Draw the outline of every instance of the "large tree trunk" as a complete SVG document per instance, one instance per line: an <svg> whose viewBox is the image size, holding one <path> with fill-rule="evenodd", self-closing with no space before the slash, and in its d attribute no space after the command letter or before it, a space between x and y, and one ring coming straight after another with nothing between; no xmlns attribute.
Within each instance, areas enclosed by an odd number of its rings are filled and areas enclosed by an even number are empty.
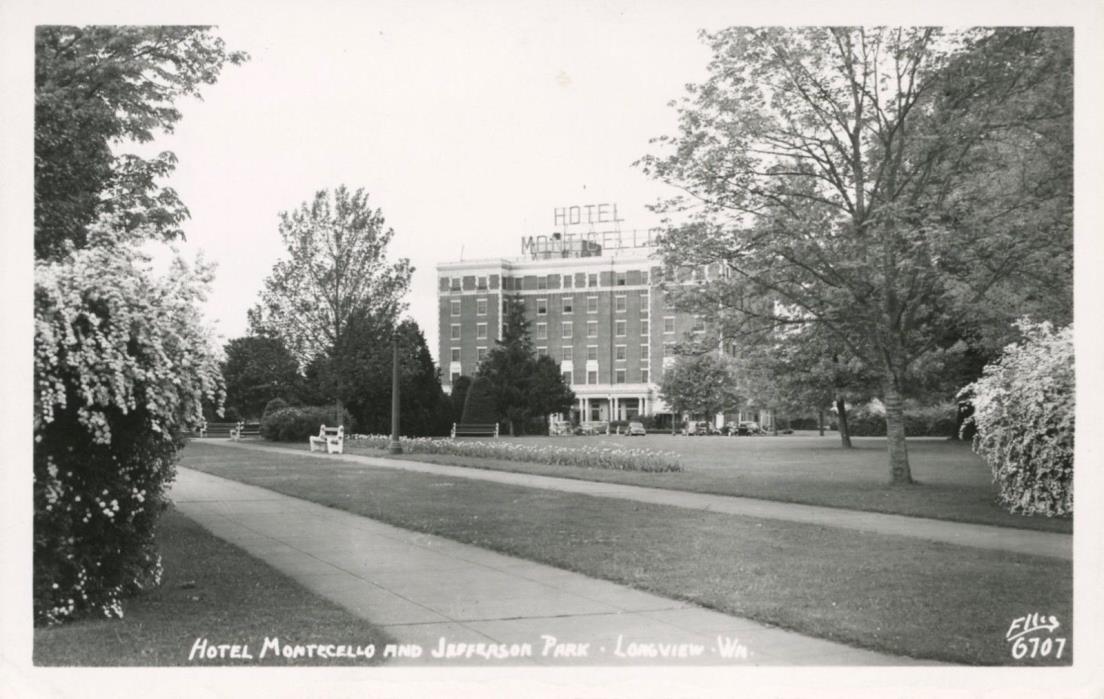
<svg viewBox="0 0 1104 699"><path fill-rule="evenodd" d="M894 377L888 380L885 390L885 399L887 438L891 477L891 484L907 484L912 483L910 467L908 461L903 403L900 393L898 380Z"/></svg>
<svg viewBox="0 0 1104 699"><path fill-rule="evenodd" d="M841 440L841 446L844 448L852 448L851 437L849 431L846 403L841 396L837 396L835 403L839 420L839 432Z"/></svg>

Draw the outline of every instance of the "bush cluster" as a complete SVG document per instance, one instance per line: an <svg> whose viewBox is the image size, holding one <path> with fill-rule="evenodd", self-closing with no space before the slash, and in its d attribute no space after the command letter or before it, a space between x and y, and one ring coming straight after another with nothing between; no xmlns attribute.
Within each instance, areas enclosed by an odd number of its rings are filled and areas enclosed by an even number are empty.
<svg viewBox="0 0 1104 699"><path fill-rule="evenodd" d="M923 436L954 437L956 426L956 406L952 404L940 404L935 406L909 407L905 409L905 427L906 435L916 437ZM886 436L886 426L884 413L864 407L849 411L847 415L850 436ZM833 419L832 428L838 430L838 421ZM791 425L798 429L795 421Z"/></svg>
<svg viewBox="0 0 1104 699"><path fill-rule="evenodd" d="M962 396L972 401L975 410L969 421L978 429L973 441L974 450L991 466L1001 502L1010 512L1053 516L1073 514L1073 466L1075 411L1075 382L1072 325L1057 331L1048 323L1033 324L1022 320L1018 325L1024 336L1023 341L1007 346L1000 359L985 368L982 378L964 389Z"/></svg>
<svg viewBox="0 0 1104 699"><path fill-rule="evenodd" d="M211 275L209 268L192 269L179 259L165 279L153 278L148 259L129 246L111 244L111 230L96 231L107 240L61 261L37 263L35 272L34 415L34 549L33 592L35 623L54 623L89 613L122 617L124 596L160 582L161 569L153 528L166 502L165 492L174 475L174 465L183 429L196 429L203 420L203 403L222 404L222 380L197 309Z"/></svg>
<svg viewBox="0 0 1104 699"><path fill-rule="evenodd" d="M674 452L646 449L586 446L576 447L566 447L547 445L529 445L512 442L493 442L424 438L404 438L400 442L405 452L443 454L536 463L631 471L658 472L682 471L679 456ZM355 435L356 444L385 450L390 442L390 437L383 435Z"/></svg>
<svg viewBox="0 0 1104 699"><path fill-rule="evenodd" d="M287 442L306 441L310 436L319 434L320 427L324 424L333 427L344 425L348 434L352 426L352 421L348 411L343 411L343 420L334 421L334 406L305 406L303 407L289 407L267 410L260 424L260 433L263 438L272 441L282 441Z"/></svg>

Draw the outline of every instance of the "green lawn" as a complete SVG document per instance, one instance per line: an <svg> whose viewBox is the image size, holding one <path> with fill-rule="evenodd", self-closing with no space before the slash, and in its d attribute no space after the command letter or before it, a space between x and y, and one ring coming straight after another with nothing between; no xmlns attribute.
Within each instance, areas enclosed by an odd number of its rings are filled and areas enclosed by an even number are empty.
<svg viewBox="0 0 1104 699"><path fill-rule="evenodd" d="M126 601L124 619L86 619L59 626L34 629L33 660L39 666L312 665L359 665L378 663L379 659L286 660L270 653L263 659L259 657L266 637L278 637L283 644L337 643L361 646L386 643L392 640L369 623L316 596L282 574L215 537L183 515L170 510L161 520L158 534L164 567L163 584L157 589ZM247 644L254 661L239 659L188 661L190 651L198 638L207 638L210 644Z"/></svg>
<svg viewBox="0 0 1104 699"><path fill-rule="evenodd" d="M426 532L605 579L816 636L896 654L966 663L999 664L1012 662L1004 635L1013 618L1030 609L1057 616L1067 632L1072 619L1072 565L1067 562L831 528L733 516L343 463L339 466L304 456L225 448L196 442L185 448L182 465L261 486L413 530Z"/></svg>
<svg viewBox="0 0 1104 699"><path fill-rule="evenodd" d="M806 436L752 437L688 437L657 434L634 438L620 436L499 438L531 444L578 445L624 445L674 451L680 454L685 471L668 473L643 473L421 454L396 457L466 466L727 495L733 495L818 505L1068 533L1072 531L1072 518L1027 517L1009 514L997 505L989 468L963 443L940 439L909 439L910 462L916 485L889 487L885 438L855 438L853 450L841 449L837 435L820 437L813 433ZM352 440L346 442L347 452L386 457L386 451L360 447Z"/></svg>

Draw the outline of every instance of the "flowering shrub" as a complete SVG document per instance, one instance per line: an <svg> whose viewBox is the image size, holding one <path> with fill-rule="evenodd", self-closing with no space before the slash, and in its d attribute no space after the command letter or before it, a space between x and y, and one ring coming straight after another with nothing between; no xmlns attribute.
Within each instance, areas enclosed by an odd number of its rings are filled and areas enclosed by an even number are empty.
<svg viewBox="0 0 1104 699"><path fill-rule="evenodd" d="M587 446L569 447L546 445L529 445L510 442L494 442L458 440L434 438L411 438L401 437L400 442L405 453L429 453L547 464L651 472L682 471L678 455L672 452L636 448ZM356 444L378 449L387 449L391 437L383 435L353 435Z"/></svg>
<svg viewBox="0 0 1104 699"><path fill-rule="evenodd" d="M102 230L100 244L71 254L65 260L35 264L34 423L34 606L36 623L51 623L90 611L121 617L123 595L160 582L161 569L153 538L154 523L165 506L165 489L172 479L181 430L200 426L204 398L222 406L222 381L197 309L212 275L210 268L200 263L194 270L178 258L164 279L153 278L148 259L129 245L113 241L110 230Z"/></svg>
<svg viewBox="0 0 1104 699"><path fill-rule="evenodd" d="M319 434L320 427L324 424L335 427L342 424L348 428L352 423L348 411L343 411L343 422L334 421L334 407L308 406L305 407L288 407L267 412L261 420L260 435L265 439L275 441L306 441L310 436Z"/></svg>
<svg viewBox="0 0 1104 699"><path fill-rule="evenodd" d="M1033 324L1021 320L1019 326L1024 335L1023 341L1007 346L998 362L986 367L982 378L964 389L963 396L972 399L974 410L971 420L978 430L973 441L974 450L986 460L992 469L1001 501L1012 512L1054 516L1073 513L1073 464L1075 401L1074 358L1071 326L1056 331L1047 323Z"/></svg>

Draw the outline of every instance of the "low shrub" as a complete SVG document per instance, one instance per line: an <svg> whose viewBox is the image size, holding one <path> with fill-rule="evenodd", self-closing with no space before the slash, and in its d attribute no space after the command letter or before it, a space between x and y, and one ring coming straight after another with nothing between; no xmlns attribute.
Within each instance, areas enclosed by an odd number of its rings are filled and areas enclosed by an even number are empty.
<svg viewBox="0 0 1104 699"><path fill-rule="evenodd" d="M1000 359L985 368L982 378L964 389L962 397L972 400L974 411L968 421L977 427L972 447L991 467L1001 501L1010 512L1051 516L1073 514L1073 489L1075 401L1074 355L1071 326L1055 331L1049 323L1032 324L1022 320L1018 325L1025 338L1005 348Z"/></svg>
<svg viewBox="0 0 1104 699"><path fill-rule="evenodd" d="M956 428L956 406L952 404L938 404L933 406L915 407L907 407L905 411L905 429L907 437L932 436L949 437L953 436ZM865 407L850 410L847 415L850 436L886 436L886 426L884 413ZM837 428L834 422L832 428Z"/></svg>
<svg viewBox="0 0 1104 699"><path fill-rule="evenodd" d="M335 424L333 407L307 406L305 407L288 407L268 412L262 419L260 429L261 436L266 440L287 442L306 441L311 435L318 435L320 428L323 424L330 426L344 425L347 433L351 429L352 423L350 415L344 410L343 420Z"/></svg>
<svg viewBox="0 0 1104 699"><path fill-rule="evenodd" d="M566 447L547 445L528 445L511 442L494 442L423 438L402 438L400 442L405 453L443 454L514 461L632 471L655 472L682 471L677 453L657 450L616 447L598 447L594 446ZM387 449L391 437L383 435L355 435L351 438L359 445L379 449Z"/></svg>
<svg viewBox="0 0 1104 699"><path fill-rule="evenodd" d="M267 402L262 412L262 419L270 413L279 410L289 407L288 402L282 398L276 397Z"/></svg>

